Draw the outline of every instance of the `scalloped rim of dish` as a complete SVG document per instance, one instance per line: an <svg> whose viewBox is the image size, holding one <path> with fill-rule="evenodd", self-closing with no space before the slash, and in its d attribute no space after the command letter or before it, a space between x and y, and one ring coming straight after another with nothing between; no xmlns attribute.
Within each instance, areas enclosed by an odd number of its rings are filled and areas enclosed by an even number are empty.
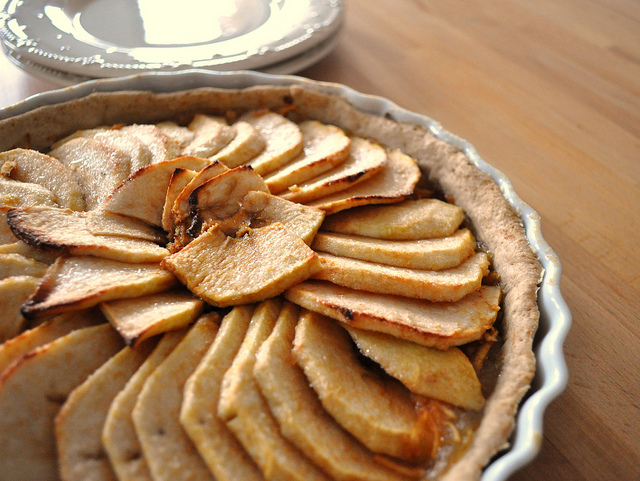
<svg viewBox="0 0 640 481"><path fill-rule="evenodd" d="M249 71L218 72L203 70L186 70L179 72L151 72L122 78L94 80L62 89L41 93L0 111L0 120L18 115L42 106L65 102L97 92L112 92L124 90L144 90L156 92L172 92L202 87L233 88L244 88L256 85L282 85L303 84L344 98L361 111L380 116L389 115L395 120L425 127L436 137L461 149L478 168L489 175L499 186L504 196L522 219L528 240L544 269L544 275L539 288L538 303L540 311L540 323L534 344L537 363L536 374L530 390L519 409L510 447L495 457L484 470L481 481L503 481L534 459L540 451L543 435L543 421L544 413L549 404L564 391L569 377L563 351L563 344L572 323L571 314L560 290L562 267L558 257L542 236L540 216L518 196L507 177L480 157L473 145L446 130L436 121L426 116L409 111L384 98L361 93L349 87L335 83L319 82L296 76L267 74Z"/></svg>

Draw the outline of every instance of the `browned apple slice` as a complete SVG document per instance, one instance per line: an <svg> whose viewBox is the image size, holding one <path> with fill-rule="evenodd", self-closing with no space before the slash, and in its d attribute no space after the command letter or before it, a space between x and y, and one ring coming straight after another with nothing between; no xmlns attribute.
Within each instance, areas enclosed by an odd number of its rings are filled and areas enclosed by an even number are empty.
<svg viewBox="0 0 640 481"><path fill-rule="evenodd" d="M342 427L375 453L379 453L412 462L427 459L432 450L432 445L437 437L437 430L427 412L421 413L409 390L390 377L377 374L372 370L367 370L357 359L349 336L336 321L307 310L300 318L296 329L293 353L297 362L302 368L310 384L318 396L323 406Z"/></svg>
<svg viewBox="0 0 640 481"><path fill-rule="evenodd" d="M37 205L58 206L57 199L55 195L48 189L38 184L18 181L0 175L0 205L13 207Z"/></svg>
<svg viewBox="0 0 640 481"><path fill-rule="evenodd" d="M198 174L194 171L188 169L178 168L173 173L168 186L163 209L162 220L162 227L168 234L170 238L172 238L175 225L172 210L176 199L187 185Z"/></svg>
<svg viewBox="0 0 640 481"><path fill-rule="evenodd" d="M372 453L345 431L340 426L324 409L300 367L296 365L292 351L295 332L300 308L288 302L283 308L272 332L257 352L254 370L254 375L259 387L280 427L283 436L296 446L312 461L335 479L348 479L356 481L399 481L407 478L375 461Z"/></svg>
<svg viewBox="0 0 640 481"><path fill-rule="evenodd" d="M20 254L0 254L0 280L15 276L23 276L42 277L46 271L48 266L45 264L29 258Z"/></svg>
<svg viewBox="0 0 640 481"><path fill-rule="evenodd" d="M23 241L41 249L55 251L62 255L88 255L127 262L158 262L168 255L168 251L164 248L151 241L119 236L97 235L92 234L88 227L87 218L85 213L62 209L36 206L10 210L7 215L7 220L14 234Z"/></svg>
<svg viewBox="0 0 640 481"><path fill-rule="evenodd" d="M161 227L163 209L168 186L172 175L176 168L181 168L198 171L209 165L209 160L197 157L181 157L149 165L139 170L130 176L107 197L101 206L103 210L133 217L145 221L152 225Z"/></svg>
<svg viewBox="0 0 640 481"><path fill-rule="evenodd" d="M435 199L422 199L418 200L408 200L394 205L378 206L366 206L327 217L323 226L323 230L348 234L352 234L382 239L401 240L414 240L444 237L453 235L463 221L465 216L464 211L458 206Z"/></svg>
<svg viewBox="0 0 640 481"><path fill-rule="evenodd" d="M363 355L367 356L377 363L389 374L400 381L412 392L443 401L464 409L481 410L485 403L480 382L470 361L460 350L454 347L444 351L426 347L382 333L357 329L346 326L349 333Z"/></svg>
<svg viewBox="0 0 640 481"><path fill-rule="evenodd" d="M68 141L51 151L49 155L56 158L65 165L71 169L84 195L87 209L95 209L123 181L128 177L131 169L131 160L129 156L104 144L97 140L89 138L78 137Z"/></svg>
<svg viewBox="0 0 640 481"><path fill-rule="evenodd" d="M353 138L351 143L350 156L338 166L306 182L288 186L289 190L280 194L288 200L305 203L352 187L369 179L381 169L386 161L387 157L384 148L364 139ZM267 179L267 184L271 187Z"/></svg>
<svg viewBox="0 0 640 481"><path fill-rule="evenodd" d="M16 276L0 280L0 299L4 299L0 306L0 343L19 335L25 328L27 323L20 311L21 306L33 293L38 287L41 280L39 277L27 276Z"/></svg>
<svg viewBox="0 0 640 481"><path fill-rule="evenodd" d="M383 294L388 294L439 302L454 302L481 287L483 277L489 273L489 261L487 253L479 252L457 267L440 271L429 271L381 265L376 263L321 253L319 255L321 266L312 276L317 279L327 280L333 283L354 289Z"/></svg>
<svg viewBox="0 0 640 481"><path fill-rule="evenodd" d="M52 192L56 197L57 203L62 207L66 207L75 210L85 210L84 196L81 189L70 170L57 159L34 150L24 149L14 149L0 154L0 168L4 166L7 162L12 164L9 177L15 180L23 182L36 183L41 185Z"/></svg>
<svg viewBox="0 0 640 481"><path fill-rule="evenodd" d="M291 233L281 224L274 224L258 229L250 229L239 238L227 237L219 225L215 225L180 251L165 258L161 264L177 276L194 294L215 306L221 307L254 302L278 295L289 287L309 277L317 267L317 255L298 237Z"/></svg>
<svg viewBox="0 0 640 481"><path fill-rule="evenodd" d="M0 254L18 254L45 264L48 265L52 264L58 256L33 247L17 239L16 242L0 245Z"/></svg>
<svg viewBox="0 0 640 481"><path fill-rule="evenodd" d="M20 480L54 480L59 478L54 432L54 417L71 392L102 364L122 349L124 343L108 323L97 326L80 329L38 348L12 365L0 378L0 438L0 465L2 469L3 479ZM46 379L47 383L33 381L38 379Z"/></svg>
<svg viewBox="0 0 640 481"><path fill-rule="evenodd" d="M127 299L120 299L101 303L100 307L103 313L123 338L126 344L136 346L148 338L165 332L182 328L193 322L202 312L205 306L203 301L194 297L190 292L184 289L180 289Z"/></svg>
<svg viewBox="0 0 640 481"><path fill-rule="evenodd" d="M218 330L219 316L213 312L201 317L169 355L148 377L140 394L132 413L135 429L153 478L157 481L176 481L185 480L214 481L214 478L181 425L179 419L179 413L183 398L184 385L199 363L213 341Z"/></svg>
<svg viewBox="0 0 640 481"><path fill-rule="evenodd" d="M186 146L182 150L182 155L192 155L202 157L211 157L231 142L236 134L235 130L228 126L226 120L222 117L217 117L200 114L197 114L187 128L195 133L194 139Z"/></svg>
<svg viewBox="0 0 640 481"><path fill-rule="evenodd" d="M280 299L274 298L260 304L255 310L247 333L230 367L225 373L222 383L222 390L218 407L218 414L244 447L267 479L328 481L328 477L314 465L296 448L281 435L278 425L261 394L253 375L256 353L272 331L281 308L282 303Z"/></svg>
<svg viewBox="0 0 640 481"><path fill-rule="evenodd" d="M8 340L0 345L0 376L10 365L38 347L42 346L75 330L106 322L106 320L99 311L90 309L61 314L51 319Z"/></svg>
<svg viewBox="0 0 640 481"><path fill-rule="evenodd" d="M501 293L499 287L484 287L455 303L436 303L396 296L369 293L350 289L322 281L306 281L288 289L285 293L286 298L308 309L349 324L353 327L385 333L426 346L445 350L452 346L458 346L481 338L486 330L492 326L498 313Z"/></svg>
<svg viewBox="0 0 640 481"><path fill-rule="evenodd" d="M117 214L99 209L85 213L86 224L88 231L92 234L98 236L116 236L149 241L164 245L167 241L166 235L162 230L143 221L125 215Z"/></svg>
<svg viewBox="0 0 640 481"><path fill-rule="evenodd" d="M348 189L321 198L308 203L308 205L320 208L328 214L332 214L346 209L369 204L387 204L402 201L412 194L421 175L420 170L415 160L398 151L388 151L387 156L387 161L377 174L368 180Z"/></svg>
<svg viewBox="0 0 640 481"><path fill-rule="evenodd" d="M156 163L175 158L180 155L178 143L167 136L155 125L146 125L134 124L122 127L120 131L133 136L139 140L148 148L151 153L152 157L151 163Z"/></svg>
<svg viewBox="0 0 640 481"><path fill-rule="evenodd" d="M349 156L351 140L340 128L312 120L301 122L299 127L303 137L303 152L289 163L268 175L265 179L272 193L276 194L286 189L290 186L301 183L318 176L346 160Z"/></svg>
<svg viewBox="0 0 640 481"><path fill-rule="evenodd" d="M244 121L238 121L231 126L236 132L234 139L226 146L222 149L211 158L212 161L219 161L231 168L241 165L252 159L265 150L266 142L254 126Z"/></svg>
<svg viewBox="0 0 640 481"><path fill-rule="evenodd" d="M248 163L261 175L277 169L288 162L301 152L303 148L303 138L300 129L297 124L276 113L268 111L253 111L240 118L254 127L265 141L265 149Z"/></svg>
<svg viewBox="0 0 640 481"><path fill-rule="evenodd" d="M223 376L231 365L244 339L254 310L254 306L235 306L222 320L220 329L211 347L185 385L184 398L180 415L180 421L206 463L218 481L262 481L262 475L245 450L225 424L217 415L217 410Z"/></svg>
<svg viewBox="0 0 640 481"><path fill-rule="evenodd" d="M133 264L88 256L78 257L63 257L50 266L38 289L23 305L21 310L25 317L34 318L95 306L101 302L123 298L130 298L168 290L176 285L177 280L173 275L156 264Z"/></svg>
<svg viewBox="0 0 640 481"><path fill-rule="evenodd" d="M101 436L105 420L112 401L143 362L151 351L154 343L150 342L133 349L127 346L102 365L81 384L73 390L57 414L55 420L55 438L61 477L67 481L106 480L115 480L116 476L101 443Z"/></svg>
<svg viewBox="0 0 640 481"><path fill-rule="evenodd" d="M7 222L7 212L15 207L0 205L0 245L5 246L3 245L13 244L19 241L13 234Z"/></svg>
<svg viewBox="0 0 640 481"><path fill-rule="evenodd" d="M155 370L168 356L183 338L187 330L183 329L164 334L153 351L114 399L110 407L105 421L101 439L110 462L119 479L127 480L152 481L151 474L138 439L133 422L132 415L139 394L148 378Z"/></svg>
<svg viewBox="0 0 640 481"><path fill-rule="evenodd" d="M255 228L274 223L281 223L294 234L310 245L324 218L324 214L322 210L296 203L259 191L250 191L242 201L242 206L249 218L250 226Z"/></svg>
<svg viewBox="0 0 640 481"><path fill-rule="evenodd" d="M338 256L346 257L400 267L428 270L442 270L457 266L474 254L476 245L474 237L468 229L461 229L451 236L441 238L410 241L399 241L371 238L355 235L321 232L315 236L312 247L316 251L325 252Z"/></svg>

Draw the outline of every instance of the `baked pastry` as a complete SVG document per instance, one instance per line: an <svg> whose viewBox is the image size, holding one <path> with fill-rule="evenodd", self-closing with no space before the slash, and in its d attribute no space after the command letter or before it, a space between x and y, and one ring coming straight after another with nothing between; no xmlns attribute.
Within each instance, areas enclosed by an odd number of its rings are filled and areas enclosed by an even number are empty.
<svg viewBox="0 0 640 481"><path fill-rule="evenodd" d="M366 479L474 479L509 437L518 403L528 388L535 369L531 346L537 323L536 291L541 269L524 236L521 223L495 184L460 152L419 127L359 112L340 98L295 85L288 87L257 87L239 91L204 89L168 94L140 92L100 93L0 122L3 210L8 228L3 227L4 255L24 256L16 273L32 273L20 299L22 317L6 330L0 354L8 360L0 380L0 403L4 410L0 455L6 479L55 477L59 458L61 477L72 480L99 471L123 476L128 472L143 472L155 479L192 475L199 479L282 479L351 479L357 471ZM128 439L119 439L112 426L126 401L134 407ZM16 414L26 398L47 409L39 422ZM86 372L71 379L60 360L67 356L85 363ZM66 173L49 185L34 180L41 165ZM52 380L55 395L36 384L22 390L33 371ZM91 412L91 439L83 444L78 424L82 412ZM128 369L130 381L114 386L109 372ZM30 424L39 424L28 439L9 435ZM432 377L455 371L445 388ZM87 339L104 347L91 363L86 362L96 348ZM155 404L154 397L166 393L167 406ZM410 372L416 362L425 362L420 373ZM105 315L115 329L99 324ZM161 417L180 408L180 417Z"/></svg>

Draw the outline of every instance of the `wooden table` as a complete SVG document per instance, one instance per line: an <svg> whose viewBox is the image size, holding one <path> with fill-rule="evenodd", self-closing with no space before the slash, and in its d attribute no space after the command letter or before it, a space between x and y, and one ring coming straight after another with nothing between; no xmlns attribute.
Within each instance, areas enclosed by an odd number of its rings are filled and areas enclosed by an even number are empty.
<svg viewBox="0 0 640 481"><path fill-rule="evenodd" d="M446 128L473 143L483 157L507 175L523 199L541 214L545 238L559 255L565 269L561 288L573 314L573 326L564 346L571 377L567 390L547 411L542 452L532 464L513 477L517 480L640 480L640 208L640 8L636 0L493 0L487 1L349 0L345 28L337 49L324 60L300 73L310 78L343 83L363 92L382 95L405 107L437 119ZM25 74L2 57L0 61L0 107L56 86Z"/></svg>

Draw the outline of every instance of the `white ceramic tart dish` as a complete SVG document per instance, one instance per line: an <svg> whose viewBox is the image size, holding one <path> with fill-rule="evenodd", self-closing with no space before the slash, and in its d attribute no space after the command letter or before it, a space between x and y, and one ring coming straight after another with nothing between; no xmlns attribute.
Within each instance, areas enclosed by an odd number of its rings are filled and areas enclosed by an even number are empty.
<svg viewBox="0 0 640 481"><path fill-rule="evenodd" d="M492 274L488 284L497 282L503 292L497 324L500 340L488 365L500 370L488 374L488 386L483 386L487 398L472 436L441 474L437 468L419 471L421 479L503 481L535 457L540 448L544 410L565 387L567 374L561 347L572 320L559 290L561 267L557 257L541 236L540 217L518 197L507 178L481 159L475 149L428 118L406 110L385 99L362 94L340 85L316 82L297 77L245 72L213 72L193 70L175 73L150 73L131 77L93 81L35 96L0 112L0 152L22 147L49 153L54 143L77 131L112 125L151 124L173 120L185 126L196 114L241 116L244 112L269 110L312 120L340 128L351 137L352 159L355 139L372 139L385 150L416 159L424 180L421 188L432 189L465 211L465 225L470 228L482 249L490 253ZM195 324L204 334L184 337L175 351L188 342L193 343L192 350L205 349L203 338L217 339L204 321ZM218 412L228 415L238 438L246 441L246 431L239 428L243 408L220 404ZM251 357L251 344L244 341L232 368L239 373ZM283 175L265 176L268 187L275 186ZM296 332L297 362L305 356ZM260 333L256 326L245 339L259 339ZM181 251L201 244L204 233ZM133 417L141 426L146 420L138 410ZM229 336L223 320L218 337ZM417 473L408 468L402 475L410 479ZM259 311L267 319L270 306ZM301 193L291 188L292 199ZM66 421L58 415L57 425ZM172 383L180 376L174 372Z"/></svg>

